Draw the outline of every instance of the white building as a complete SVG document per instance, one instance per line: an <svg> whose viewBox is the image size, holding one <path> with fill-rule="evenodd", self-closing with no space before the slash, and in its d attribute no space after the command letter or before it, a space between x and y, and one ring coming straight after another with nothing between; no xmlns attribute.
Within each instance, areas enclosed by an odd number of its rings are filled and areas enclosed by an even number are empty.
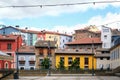
<svg viewBox="0 0 120 80"><path fill-rule="evenodd" d="M113 46L110 50L110 56L111 64L110 65L111 69L116 69L114 68L120 67L120 43L117 45Z"/></svg>
<svg viewBox="0 0 120 80"><path fill-rule="evenodd" d="M101 38L102 44L102 48L111 48L111 39L112 33L110 28L108 27L102 26L101 33Z"/></svg>
<svg viewBox="0 0 120 80"><path fill-rule="evenodd" d="M110 56L109 49L99 49L98 51L97 49L97 54L95 54L96 62L96 69L104 69L102 70L110 69Z"/></svg>

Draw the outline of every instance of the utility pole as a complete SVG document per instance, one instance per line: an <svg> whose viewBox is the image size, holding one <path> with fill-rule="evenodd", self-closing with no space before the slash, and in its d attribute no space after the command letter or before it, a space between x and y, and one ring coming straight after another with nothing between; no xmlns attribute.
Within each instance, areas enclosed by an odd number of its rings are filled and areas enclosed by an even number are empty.
<svg viewBox="0 0 120 80"><path fill-rule="evenodd" d="M92 55L93 53L92 62L92 76L94 76L94 40L92 40Z"/></svg>
<svg viewBox="0 0 120 80"><path fill-rule="evenodd" d="M48 53L49 63L48 72L48 76L50 76L50 39L48 42Z"/></svg>

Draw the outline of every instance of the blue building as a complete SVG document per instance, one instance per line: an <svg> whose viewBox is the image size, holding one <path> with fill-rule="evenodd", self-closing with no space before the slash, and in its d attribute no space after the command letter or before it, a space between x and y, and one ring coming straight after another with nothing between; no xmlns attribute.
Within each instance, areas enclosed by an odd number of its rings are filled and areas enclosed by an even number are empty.
<svg viewBox="0 0 120 80"><path fill-rule="evenodd" d="M35 54L35 50L33 46L22 46L18 51L18 62L17 60L18 64L17 66L18 66L20 70L25 70L23 69L27 70L25 69L30 70L34 70L35 68L35 58L36 60Z"/></svg>
<svg viewBox="0 0 120 80"><path fill-rule="evenodd" d="M11 34L16 35L21 35L23 40L23 43L29 46L31 46L35 45L35 43L37 39L37 35L38 31L28 30L27 28L23 29L20 29L19 26L15 26L15 27L10 26L0 25L0 34L5 35Z"/></svg>
<svg viewBox="0 0 120 80"><path fill-rule="evenodd" d="M66 48L65 44L68 42L71 42L72 40L72 36L70 35L65 34L61 34L60 37L60 48L62 49Z"/></svg>

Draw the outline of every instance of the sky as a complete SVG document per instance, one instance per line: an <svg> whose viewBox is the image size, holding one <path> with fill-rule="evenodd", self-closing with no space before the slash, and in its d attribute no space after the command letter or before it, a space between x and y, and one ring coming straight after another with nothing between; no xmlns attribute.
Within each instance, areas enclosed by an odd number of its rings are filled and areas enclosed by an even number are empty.
<svg viewBox="0 0 120 80"><path fill-rule="evenodd" d="M37 30L43 30L58 31L62 33L67 32L68 34L73 33L74 33L74 30L83 28L90 25L95 25L100 29L102 25L113 28L119 28L120 24L120 2L108 3L83 4L79 5L73 5L55 6L51 6L33 7L22 7L16 8L18 7L11 7L3 8L1 7L8 6L15 6L34 5L47 5L64 4L68 4L79 3L90 2L109 1L120 1L120 0L0 0L0 24L3 25L10 26L14 26L18 25L21 27L19 28L25 29L25 27L28 27L28 29Z"/></svg>

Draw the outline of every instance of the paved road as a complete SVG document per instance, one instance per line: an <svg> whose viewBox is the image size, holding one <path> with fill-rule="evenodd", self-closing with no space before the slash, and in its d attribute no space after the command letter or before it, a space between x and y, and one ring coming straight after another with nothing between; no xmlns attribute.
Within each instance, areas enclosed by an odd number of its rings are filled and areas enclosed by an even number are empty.
<svg viewBox="0 0 120 80"><path fill-rule="evenodd" d="M30 77L20 77L20 79L18 80L120 80L120 77L110 76L47 76L41 77L43 76L39 77L40 76L36 77L32 77L28 76Z"/></svg>

